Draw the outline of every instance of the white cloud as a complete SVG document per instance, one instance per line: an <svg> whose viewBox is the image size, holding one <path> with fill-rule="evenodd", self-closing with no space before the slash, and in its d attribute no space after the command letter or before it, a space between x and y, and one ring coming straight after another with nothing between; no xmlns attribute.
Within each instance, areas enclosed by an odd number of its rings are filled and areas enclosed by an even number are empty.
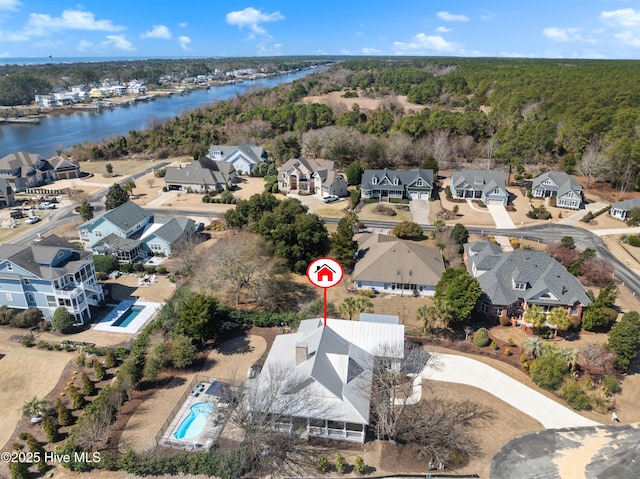
<svg viewBox="0 0 640 479"><path fill-rule="evenodd" d="M453 30L454 29L450 28L444 26L440 26L435 29L437 33L445 33L449 32Z"/></svg>
<svg viewBox="0 0 640 479"><path fill-rule="evenodd" d="M438 18L445 21L458 22L468 22L469 18L465 15L461 14L453 14L449 12L445 11L441 11L436 14Z"/></svg>
<svg viewBox="0 0 640 479"><path fill-rule="evenodd" d="M85 51L91 49L94 45L94 43L85 40L81 40L78 44L76 48L80 51Z"/></svg>
<svg viewBox="0 0 640 479"><path fill-rule="evenodd" d="M341 49L340 52L341 55L353 55L353 52L351 50L347 49Z"/></svg>
<svg viewBox="0 0 640 479"><path fill-rule="evenodd" d="M558 42L569 42L571 41L582 40L582 36L580 34L580 28L567 28L549 27L542 30L544 36Z"/></svg>
<svg viewBox="0 0 640 479"><path fill-rule="evenodd" d="M628 8L624 9L620 9L612 11L602 11L599 18L605 23L612 26L620 26L631 27L640 25L640 11L637 11L632 8Z"/></svg>
<svg viewBox="0 0 640 479"><path fill-rule="evenodd" d="M103 42L103 45L108 46L112 46L118 49L128 51L135 51L136 49L134 48L132 43L125 38L125 35L107 35L107 41Z"/></svg>
<svg viewBox="0 0 640 479"><path fill-rule="evenodd" d="M372 48L362 48L361 53L364 55L378 55L382 53L382 51L378 49Z"/></svg>
<svg viewBox="0 0 640 479"><path fill-rule="evenodd" d="M8 52L3 52L5 53L0 53L0 58L11 58L11 54Z"/></svg>
<svg viewBox="0 0 640 479"><path fill-rule="evenodd" d="M189 46L191 43L191 39L187 36L179 36L178 41L179 44L182 49L186 51L191 50Z"/></svg>
<svg viewBox="0 0 640 479"><path fill-rule="evenodd" d="M22 42L30 40L29 36L21 33L9 32L4 32L0 30L0 42Z"/></svg>
<svg viewBox="0 0 640 479"><path fill-rule="evenodd" d="M21 6L21 2L18 0L0 0L0 11L17 11L20 9L17 7Z"/></svg>
<svg viewBox="0 0 640 479"><path fill-rule="evenodd" d="M154 25L152 29L147 31L141 35L141 38L148 38L167 39L171 39L172 35L169 29L164 25Z"/></svg>
<svg viewBox="0 0 640 479"><path fill-rule="evenodd" d="M623 45L634 47L640 47L640 37L629 31L624 31L626 32L621 32L614 35L614 37L620 41Z"/></svg>
<svg viewBox="0 0 640 479"><path fill-rule="evenodd" d="M125 29L125 26L114 25L111 20L96 20L93 13L85 11L66 9L60 17L52 17L46 14L31 13L26 26L26 32L35 35L43 35L50 31L55 30L67 29L76 30L104 31L120 31Z"/></svg>
<svg viewBox="0 0 640 479"><path fill-rule="evenodd" d="M180 22L178 25L179 27L184 28L188 26L188 23L186 22Z"/></svg>
<svg viewBox="0 0 640 479"><path fill-rule="evenodd" d="M260 35L266 34L265 29L260 24L262 23L283 20L285 17L278 11L268 14L256 9L251 6L240 11L232 11L226 15L226 22L231 25L236 25L240 28L247 27L254 33Z"/></svg>
<svg viewBox="0 0 640 479"><path fill-rule="evenodd" d="M429 36L422 33L415 35L409 43L399 42L394 42L394 46L400 51L427 51L431 50L441 52L448 52L459 48L458 44L446 41L442 36Z"/></svg>

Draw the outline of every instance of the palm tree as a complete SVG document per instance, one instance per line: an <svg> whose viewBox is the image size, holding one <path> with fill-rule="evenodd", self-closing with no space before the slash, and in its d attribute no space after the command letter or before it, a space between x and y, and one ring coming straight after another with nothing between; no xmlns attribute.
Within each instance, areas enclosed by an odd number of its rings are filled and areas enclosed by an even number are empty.
<svg viewBox="0 0 640 479"><path fill-rule="evenodd" d="M129 194L130 195L132 195L132 191L136 188L136 184L135 184L134 180L130 180L128 181L122 185L122 188L126 190Z"/></svg>
<svg viewBox="0 0 640 479"><path fill-rule="evenodd" d="M524 341L522 345L523 352L532 358L536 359L543 355L544 349L544 341L537 337L532 337Z"/></svg>
<svg viewBox="0 0 640 479"><path fill-rule="evenodd" d="M574 372L577 362L577 355L576 351L572 348L565 347L561 347L556 349L556 354L560 357L566 361L568 367Z"/></svg>
<svg viewBox="0 0 640 479"><path fill-rule="evenodd" d="M355 299L355 303L356 311L360 313L361 312L373 312L373 304L370 300L370 299L364 296L361 296Z"/></svg>
<svg viewBox="0 0 640 479"><path fill-rule="evenodd" d="M46 413L49 406L46 400L35 397L33 399L24 403L22 410L22 416L28 419L35 418L39 418Z"/></svg>
<svg viewBox="0 0 640 479"><path fill-rule="evenodd" d="M561 307L557 307L552 309L547 319L548 324L554 326L554 337L556 337L558 331L566 331L570 326L570 319L568 313L566 309Z"/></svg>
<svg viewBox="0 0 640 479"><path fill-rule="evenodd" d="M435 306L431 305L425 305L420 306L417 310L416 315L416 319L424 323L425 330L432 328L432 322L436 315L437 314Z"/></svg>
<svg viewBox="0 0 640 479"><path fill-rule="evenodd" d="M354 313L356 313L358 309L357 310L356 299L350 296L344 299L338 306L338 310L344 317L348 317L349 320L351 320Z"/></svg>
<svg viewBox="0 0 640 479"><path fill-rule="evenodd" d="M531 324L534 330L542 328L545 324L546 320L546 316L542 307L538 305L532 304L527 309L524 315L524 319L527 324Z"/></svg>

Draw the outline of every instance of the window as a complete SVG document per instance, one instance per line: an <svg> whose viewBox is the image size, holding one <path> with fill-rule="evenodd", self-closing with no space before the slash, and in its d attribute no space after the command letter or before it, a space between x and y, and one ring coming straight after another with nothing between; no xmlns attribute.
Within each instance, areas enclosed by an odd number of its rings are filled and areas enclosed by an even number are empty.
<svg viewBox="0 0 640 479"><path fill-rule="evenodd" d="M35 296L31 293L27 293L27 300L30 302L35 302Z"/></svg>
<svg viewBox="0 0 640 479"><path fill-rule="evenodd" d="M94 234L97 238L101 238L103 236L101 230L96 230L95 229Z"/></svg>
<svg viewBox="0 0 640 479"><path fill-rule="evenodd" d="M494 311L496 316L501 316L503 312L503 308L501 307L496 307Z"/></svg>
<svg viewBox="0 0 640 479"><path fill-rule="evenodd" d="M27 278L23 278L23 284L26 285L30 285L30 280Z"/></svg>
<svg viewBox="0 0 640 479"><path fill-rule="evenodd" d="M12 293L6 293L6 297L7 301L8 301L12 302L13 300Z"/></svg>
<svg viewBox="0 0 640 479"><path fill-rule="evenodd" d="M378 183L378 179L376 177L372 177L371 182L374 186L375 185Z"/></svg>
<svg viewBox="0 0 640 479"><path fill-rule="evenodd" d="M7 263L7 270L9 271L13 271L13 268L11 263Z"/></svg>
<svg viewBox="0 0 640 479"><path fill-rule="evenodd" d="M394 178L393 181L393 185L398 185L399 183L399 182L398 178Z"/></svg>
<svg viewBox="0 0 640 479"><path fill-rule="evenodd" d="M486 313L488 312L488 304L484 302L482 302L480 306L480 308L481 312Z"/></svg>
<svg viewBox="0 0 640 479"><path fill-rule="evenodd" d="M415 186L422 187L420 186L424 186L424 183L422 179L420 178L415 182Z"/></svg>
<svg viewBox="0 0 640 479"><path fill-rule="evenodd" d="M157 243L151 243L150 245L150 249L153 251L159 252L162 251L162 245Z"/></svg>
<svg viewBox="0 0 640 479"><path fill-rule="evenodd" d="M525 290L527 285L527 283L523 283L518 282L514 283L514 289L519 290Z"/></svg>

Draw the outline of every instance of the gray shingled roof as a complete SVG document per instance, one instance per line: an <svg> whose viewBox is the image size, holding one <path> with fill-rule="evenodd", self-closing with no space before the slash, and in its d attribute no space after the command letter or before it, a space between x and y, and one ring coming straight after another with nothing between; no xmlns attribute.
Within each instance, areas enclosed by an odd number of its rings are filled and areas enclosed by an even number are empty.
<svg viewBox="0 0 640 479"><path fill-rule="evenodd" d="M216 161L206 157L202 157L198 160L192 161L183 167L168 167L164 179L166 184L190 184L207 185L211 187L218 184L226 184L230 182L235 175L235 169L232 164L221 161Z"/></svg>
<svg viewBox="0 0 640 479"><path fill-rule="evenodd" d="M385 178L389 180L388 188L401 187L405 189L411 186L420 178L427 184L418 188L433 188L433 170L429 169L397 170L386 169L365 169L362 176L361 185L361 189L380 189ZM398 185L393 185L393 179L398 179ZM372 180L375 176L377 183L373 185Z"/></svg>
<svg viewBox="0 0 640 479"><path fill-rule="evenodd" d="M539 175L533 180L532 189L541 189L551 191L557 191L557 196L560 197L566 194L567 192L572 191L579 195L582 190L582 186L571 176L564 172L552 171L547 172ZM544 185L543 183L547 178L551 179L557 186L549 185Z"/></svg>
<svg viewBox="0 0 640 479"><path fill-rule="evenodd" d="M628 211L635 208L640 208L640 198L635 198L614 203L611 205L612 209L617 209L625 211Z"/></svg>
<svg viewBox="0 0 640 479"><path fill-rule="evenodd" d="M462 187L466 183L468 183L468 188L475 190L479 190L485 193L491 192L494 188L499 187L503 190L506 191L504 172L493 170L480 170L465 169L454 171L451 176L450 186L451 190Z"/></svg>
<svg viewBox="0 0 640 479"><path fill-rule="evenodd" d="M180 217L166 217L156 216L154 219L154 223L158 223L165 222L161 227L154 231L154 234L158 237L163 239L170 244L182 236L186 230L191 231L193 230L194 221L188 218Z"/></svg>
<svg viewBox="0 0 640 479"><path fill-rule="evenodd" d="M579 303L586 307L591 302L581 283L553 258L542 252L533 250L519 250L497 254L492 248L484 247L474 256L468 256L469 271L473 271L473 264L480 265L477 269L484 269L488 264L492 264L489 270L476 277L486 298L494 305L509 305L521 298L529 303L547 305L571 305ZM514 290L514 279L527 285L525 290ZM467 251L478 246L472 243L466 247ZM545 294L551 295L545 298Z"/></svg>
<svg viewBox="0 0 640 479"><path fill-rule="evenodd" d="M445 269L441 252L437 249L383 235L376 235L372 237L359 236L359 246L364 252L364 256L356 264L352 276L355 281L400 282L421 285L434 285L438 283Z"/></svg>
<svg viewBox="0 0 640 479"><path fill-rule="evenodd" d="M127 231L133 226L150 217L152 215L130 200L114 209L108 211L100 217L110 222L123 231ZM96 220L91 220L92 222Z"/></svg>
<svg viewBox="0 0 640 479"><path fill-rule="evenodd" d="M50 163L43 157L41 155L29 153L24 151L13 153L11 153L0 159L0 170L15 170L20 169L18 176L22 178L25 178L36 173L36 170L45 171L53 169Z"/></svg>

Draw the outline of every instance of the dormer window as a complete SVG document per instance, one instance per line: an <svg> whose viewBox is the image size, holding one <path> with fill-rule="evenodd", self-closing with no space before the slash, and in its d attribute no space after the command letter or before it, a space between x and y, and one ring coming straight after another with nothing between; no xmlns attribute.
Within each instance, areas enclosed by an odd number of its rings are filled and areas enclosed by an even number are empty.
<svg viewBox="0 0 640 479"><path fill-rule="evenodd" d="M514 282L514 289L517 290L526 290L527 284L526 282Z"/></svg>
<svg viewBox="0 0 640 479"><path fill-rule="evenodd" d="M398 178L394 178L393 181L393 185L398 185L399 183L399 182Z"/></svg>
<svg viewBox="0 0 640 479"><path fill-rule="evenodd" d="M424 183L422 179L420 177L415 183L415 185L419 187L424 186Z"/></svg>
<svg viewBox="0 0 640 479"><path fill-rule="evenodd" d="M377 177L372 177L371 182L374 186L375 185L379 182L378 181Z"/></svg>

